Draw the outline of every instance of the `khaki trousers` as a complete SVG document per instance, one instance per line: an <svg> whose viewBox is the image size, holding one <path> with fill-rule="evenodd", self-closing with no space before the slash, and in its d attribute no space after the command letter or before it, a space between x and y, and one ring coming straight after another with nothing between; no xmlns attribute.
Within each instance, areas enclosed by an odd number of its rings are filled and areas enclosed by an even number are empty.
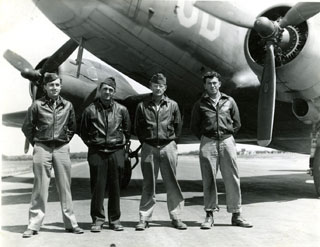
<svg viewBox="0 0 320 247"><path fill-rule="evenodd" d="M140 219L150 221L152 217L152 215L156 202L156 183L158 175L160 169L167 194L167 203L170 219L179 219L184 206L184 201L180 187L176 178L176 171L178 156L177 147L176 143L173 141L161 148L154 147L145 143L142 145L141 156L141 166L143 177L143 189L140 204L140 212L139 210Z"/></svg>
<svg viewBox="0 0 320 247"><path fill-rule="evenodd" d="M71 191L71 163L69 153L69 145L67 144L57 147L50 147L41 143L37 143L34 145L33 158L34 186L32 191L31 204L29 211L29 223L28 228L34 230L39 231L45 216L46 208L48 197L48 191L50 182L52 166L54 170L56 185L60 199L63 221L67 230L78 226L73 210Z"/></svg>
<svg viewBox="0 0 320 247"><path fill-rule="evenodd" d="M240 179L237 164L237 157L235 140L232 136L224 140L214 140L202 135L200 147L200 165L203 183L205 211L214 211L218 210L218 195L216 178L219 168L224 182L226 193L226 197L227 211L230 213L236 213L241 212L241 198Z"/></svg>

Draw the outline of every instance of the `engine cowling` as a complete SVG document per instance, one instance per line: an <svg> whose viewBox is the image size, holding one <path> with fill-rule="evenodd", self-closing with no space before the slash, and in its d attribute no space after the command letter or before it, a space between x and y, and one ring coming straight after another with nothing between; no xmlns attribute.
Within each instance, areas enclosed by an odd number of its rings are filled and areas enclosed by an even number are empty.
<svg viewBox="0 0 320 247"><path fill-rule="evenodd" d="M319 102L310 101L309 99L308 101L301 99L294 99L292 105L292 111L295 116L301 121L306 124L312 124L316 123L320 121L320 114L319 109L316 105L316 103L320 104L319 103Z"/></svg>
<svg viewBox="0 0 320 247"><path fill-rule="evenodd" d="M276 63L277 85L277 92L276 97L278 101L291 102L296 99L311 100L317 98L320 94L320 74L319 70L320 58L319 46L320 40L320 15L318 15L296 26L287 26L283 32L281 43L275 47ZM254 30L249 30L246 36L245 45L245 56L250 67L257 76L261 79L265 54L263 41ZM269 9L259 16L267 16L270 20L276 20L284 15L289 10L290 6L281 6Z"/></svg>

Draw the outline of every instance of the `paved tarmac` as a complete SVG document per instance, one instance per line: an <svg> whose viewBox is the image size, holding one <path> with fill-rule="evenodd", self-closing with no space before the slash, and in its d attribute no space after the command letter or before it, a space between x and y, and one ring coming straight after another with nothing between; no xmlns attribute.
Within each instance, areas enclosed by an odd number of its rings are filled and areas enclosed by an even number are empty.
<svg viewBox="0 0 320 247"><path fill-rule="evenodd" d="M33 178L32 173L2 179L2 227L1 236L2 246L16 247L59 247L63 246L74 247L91 246L98 247L102 246L107 247L114 243L117 247L172 246L224 246L252 246L311 247L320 246L320 199L316 198L311 177L306 174L308 167L308 156L296 154L269 154L264 156L252 157L239 157L239 164L243 202L243 214L246 219L253 223L254 227L249 229L230 226L231 215L226 212L225 201L225 192L222 180L218 180L220 208L220 212L215 214L215 227L210 230L201 230L199 227L204 218L202 184L199 165L198 156L179 156L178 176L185 199L185 208L183 214L183 220L188 226L188 230L180 231L172 228L167 211L165 190L160 178L157 189L158 193L157 198L158 202L154 213L153 222L150 228L143 232L136 232L134 228L138 220L138 209L141 192L142 178L139 164L134 170L132 179L127 189L122 191L121 204L122 215L121 219L125 228L124 232L115 232L107 228L100 233L90 233L91 219L89 215L90 197L88 166L86 162L74 164L72 172L73 176L72 189L75 213L80 226L85 229L85 233L81 235L66 233L63 226L58 197L53 178L51 185L46 217L40 234L29 239L22 239L22 233L27 227L28 210L32 188Z"/></svg>

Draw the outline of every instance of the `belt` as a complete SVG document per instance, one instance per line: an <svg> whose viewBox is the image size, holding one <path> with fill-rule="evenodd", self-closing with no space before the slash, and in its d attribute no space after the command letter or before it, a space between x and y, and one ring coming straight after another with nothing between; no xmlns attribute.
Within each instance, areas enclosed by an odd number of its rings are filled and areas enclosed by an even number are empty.
<svg viewBox="0 0 320 247"><path fill-rule="evenodd" d="M174 140L148 140L143 142L148 143L146 144L150 145L157 148L161 148L167 145Z"/></svg>
<svg viewBox="0 0 320 247"><path fill-rule="evenodd" d="M40 143L50 148L57 148L62 146L66 144L66 143L59 142L53 141L49 141L51 142L37 142Z"/></svg>
<svg viewBox="0 0 320 247"><path fill-rule="evenodd" d="M202 136L204 136L210 139L219 140L219 136L217 135L213 135L205 134Z"/></svg>
<svg viewBox="0 0 320 247"><path fill-rule="evenodd" d="M212 135L204 134L202 135L210 139L217 140L224 140L230 137L231 136L233 135L231 134L223 134L219 136L215 135Z"/></svg>

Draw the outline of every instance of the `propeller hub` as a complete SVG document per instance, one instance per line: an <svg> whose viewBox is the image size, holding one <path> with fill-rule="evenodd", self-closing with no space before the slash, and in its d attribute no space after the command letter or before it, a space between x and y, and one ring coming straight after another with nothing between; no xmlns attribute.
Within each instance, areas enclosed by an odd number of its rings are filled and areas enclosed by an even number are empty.
<svg viewBox="0 0 320 247"><path fill-rule="evenodd" d="M266 17L260 17L258 18L257 18L254 24L254 29L261 37L265 39L271 37L273 37L275 33L277 30L275 23L271 21Z"/></svg>
<svg viewBox="0 0 320 247"><path fill-rule="evenodd" d="M38 81L40 79L41 75L39 71L31 69L26 68L21 71L22 78L23 77L33 82Z"/></svg>

